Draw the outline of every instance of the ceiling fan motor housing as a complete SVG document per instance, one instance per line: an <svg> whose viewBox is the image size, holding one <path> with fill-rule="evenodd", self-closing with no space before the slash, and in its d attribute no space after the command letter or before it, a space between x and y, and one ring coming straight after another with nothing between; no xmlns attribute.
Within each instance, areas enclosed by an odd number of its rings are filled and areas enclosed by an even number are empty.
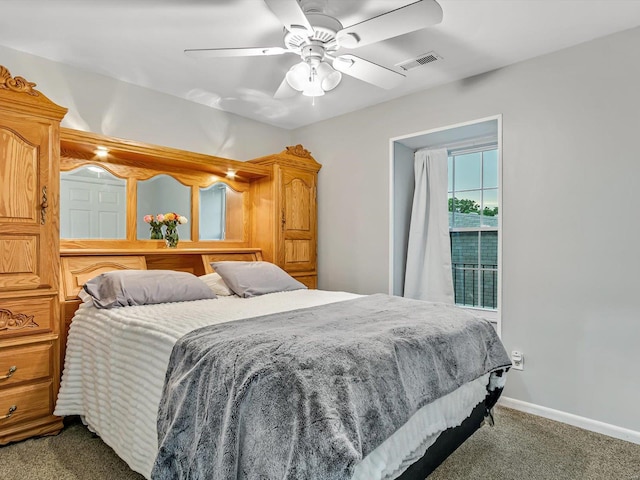
<svg viewBox="0 0 640 480"><path fill-rule="evenodd" d="M310 64L316 64L323 60L325 53L325 49L323 45L318 42L313 42L309 44L302 47L300 52L302 60Z"/></svg>
<svg viewBox="0 0 640 480"><path fill-rule="evenodd" d="M338 31L342 30L343 26L338 20L330 16L321 13L311 12L306 15L314 31L313 35L309 35L308 31L302 28L298 29L293 29L285 33L284 42L287 48L302 55L302 48L309 45L320 45L326 51L332 52L337 50L338 46L336 40L336 35Z"/></svg>

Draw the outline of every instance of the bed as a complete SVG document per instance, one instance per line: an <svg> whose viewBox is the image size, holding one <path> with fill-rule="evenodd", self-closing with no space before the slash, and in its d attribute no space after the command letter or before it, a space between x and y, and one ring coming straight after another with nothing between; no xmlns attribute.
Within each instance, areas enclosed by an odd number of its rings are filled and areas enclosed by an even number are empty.
<svg viewBox="0 0 640 480"><path fill-rule="evenodd" d="M78 415L133 469L147 478L265 478L399 479L423 478L478 427L500 394L510 362L490 323L454 307L381 295L363 296L350 293L315 290L279 284L270 290L274 278L261 272L260 279L268 279L266 286L232 278L196 279L218 297L183 300L184 293L162 303L126 300L117 308L98 308L95 296L86 295L71 322L61 387L55 411L56 415ZM414 320L425 313L434 318L438 337L428 348L419 339L428 322ZM461 335L470 346L468 353L444 339ZM390 327L398 307L415 316ZM166 278L165 282L192 292L188 282ZM373 316L388 316L380 321L380 336L375 331ZM438 365L422 384L423 371ZM267 262L221 262L227 264L262 264ZM380 340L392 330L392 340Z"/></svg>

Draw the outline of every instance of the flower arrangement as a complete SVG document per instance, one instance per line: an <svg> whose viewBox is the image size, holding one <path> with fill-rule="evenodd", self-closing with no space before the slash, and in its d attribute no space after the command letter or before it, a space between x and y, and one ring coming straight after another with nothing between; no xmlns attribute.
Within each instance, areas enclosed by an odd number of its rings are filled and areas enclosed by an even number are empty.
<svg viewBox="0 0 640 480"><path fill-rule="evenodd" d="M188 219L184 216L178 214L174 212L170 212L163 214L158 214L154 217L153 215L144 215L144 221L150 224L151 235L150 239L160 239L164 238L168 247L173 248L177 246L179 238L177 228L177 224L184 224L188 223ZM162 226L167 227L163 236Z"/></svg>
<svg viewBox="0 0 640 480"><path fill-rule="evenodd" d="M159 213L158 217L162 217L162 221L163 221L165 225L169 225L169 222L174 222L173 224L174 226L178 224L184 224L188 223L188 219L185 217L176 213L172 212L163 215Z"/></svg>
<svg viewBox="0 0 640 480"><path fill-rule="evenodd" d="M164 219L164 214L159 214L154 217L153 215L145 215L143 220L150 225L150 239L163 239L164 237L162 230L163 223Z"/></svg>
<svg viewBox="0 0 640 480"><path fill-rule="evenodd" d="M163 215L163 222L166 226L165 239L166 245L170 248L176 248L179 240L178 236L177 225L180 224L184 224L188 222L187 218L174 212L170 212Z"/></svg>

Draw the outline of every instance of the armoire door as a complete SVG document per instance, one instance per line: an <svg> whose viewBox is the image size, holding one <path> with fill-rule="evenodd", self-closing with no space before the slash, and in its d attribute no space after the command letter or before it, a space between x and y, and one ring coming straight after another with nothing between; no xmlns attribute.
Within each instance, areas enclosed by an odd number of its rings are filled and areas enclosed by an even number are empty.
<svg viewBox="0 0 640 480"><path fill-rule="evenodd" d="M51 156L50 131L53 126L45 121L35 123L33 119L26 120L21 117L3 114L0 118L0 290L13 290L57 288L56 274L58 267L58 222L56 213L58 198L57 176L53 180L51 172L55 166L49 164Z"/></svg>
<svg viewBox="0 0 640 480"><path fill-rule="evenodd" d="M295 169L283 168L281 172L281 223L283 239L283 268L289 272L313 271L316 267L316 231L317 227L316 212L316 174Z"/></svg>

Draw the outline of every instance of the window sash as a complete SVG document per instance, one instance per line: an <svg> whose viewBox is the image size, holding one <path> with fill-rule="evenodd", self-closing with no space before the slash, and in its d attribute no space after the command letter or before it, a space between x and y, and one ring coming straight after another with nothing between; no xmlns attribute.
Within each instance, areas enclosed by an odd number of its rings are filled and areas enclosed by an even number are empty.
<svg viewBox="0 0 640 480"><path fill-rule="evenodd" d="M478 233L477 246L477 262L469 264L463 263L452 264L452 271L454 279L454 292L456 297L456 304L462 307L475 308L497 311L498 271L498 261L490 266L482 264L482 233L493 232L499 233L499 227L482 225L482 212L484 208L484 190L498 190L499 195L499 187L490 187L484 188L485 182L484 173L484 154L481 159L480 169L480 189L471 189L456 190L455 179L456 159L455 157L472 153L479 153L498 149L496 144L463 149L449 150L449 155L452 159L452 187L448 194L453 198L463 192L481 190L481 201L479 207L480 211L478 215L481 225L469 227L460 227L454 226L449 228L451 243L454 241L452 233ZM471 292L466 291L469 284ZM485 277L490 274L489 280ZM472 278L468 279L469 274ZM473 303L465 303L469 301Z"/></svg>

